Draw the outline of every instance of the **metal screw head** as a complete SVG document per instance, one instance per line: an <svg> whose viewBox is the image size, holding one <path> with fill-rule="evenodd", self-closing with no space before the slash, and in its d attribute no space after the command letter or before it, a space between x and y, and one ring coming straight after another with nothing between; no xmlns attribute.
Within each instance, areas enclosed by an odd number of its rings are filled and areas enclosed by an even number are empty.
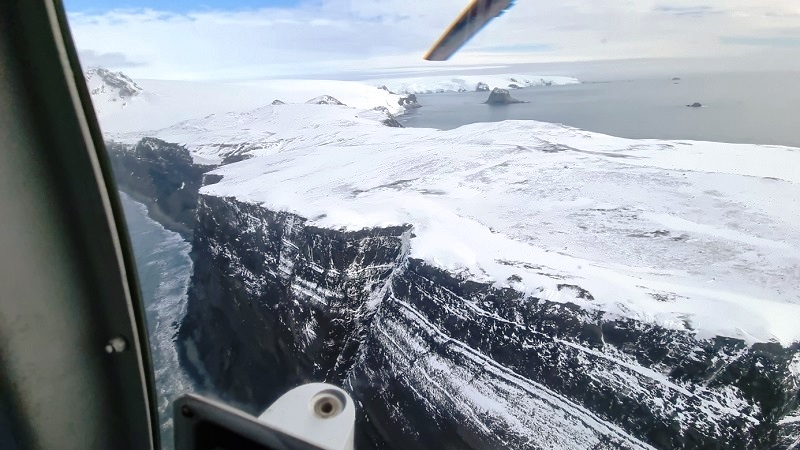
<svg viewBox="0 0 800 450"><path fill-rule="evenodd" d="M113 353L121 353L127 349L127 342L122 336L118 336L109 340L105 346L105 351L110 354Z"/></svg>

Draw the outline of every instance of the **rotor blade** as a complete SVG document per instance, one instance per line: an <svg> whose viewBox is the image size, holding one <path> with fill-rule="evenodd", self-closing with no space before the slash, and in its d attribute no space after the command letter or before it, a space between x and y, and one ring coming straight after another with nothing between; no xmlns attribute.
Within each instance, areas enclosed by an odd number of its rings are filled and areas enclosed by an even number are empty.
<svg viewBox="0 0 800 450"><path fill-rule="evenodd" d="M514 4L514 0L473 0L450 26L423 58L429 61L444 61L448 59L495 17L500 15Z"/></svg>

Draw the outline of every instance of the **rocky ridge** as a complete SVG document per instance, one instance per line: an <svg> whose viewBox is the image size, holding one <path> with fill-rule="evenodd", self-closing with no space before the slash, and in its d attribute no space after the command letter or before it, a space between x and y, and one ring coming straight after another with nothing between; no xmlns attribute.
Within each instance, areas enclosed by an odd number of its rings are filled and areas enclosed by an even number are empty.
<svg viewBox="0 0 800 450"><path fill-rule="evenodd" d="M519 103L524 103L526 102L513 98L508 90L499 88L494 88L491 92L488 98L485 103L492 105L503 105Z"/></svg>

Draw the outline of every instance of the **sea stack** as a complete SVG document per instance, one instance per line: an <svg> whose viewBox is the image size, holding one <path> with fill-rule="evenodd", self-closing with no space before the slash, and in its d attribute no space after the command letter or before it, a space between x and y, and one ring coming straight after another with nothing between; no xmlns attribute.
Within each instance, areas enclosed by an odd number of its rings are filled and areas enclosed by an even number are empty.
<svg viewBox="0 0 800 450"><path fill-rule="evenodd" d="M492 105L501 105L517 103L526 103L522 101L514 98L510 94L508 90L499 88L494 88L491 92L488 99L485 103Z"/></svg>

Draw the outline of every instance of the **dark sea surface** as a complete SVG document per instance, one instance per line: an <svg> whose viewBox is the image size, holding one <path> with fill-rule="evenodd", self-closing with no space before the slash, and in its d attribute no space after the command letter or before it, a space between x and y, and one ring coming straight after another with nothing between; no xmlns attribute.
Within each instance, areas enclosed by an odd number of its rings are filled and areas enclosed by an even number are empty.
<svg viewBox="0 0 800 450"><path fill-rule="evenodd" d="M404 126L449 129L476 122L492 122L514 119L527 119L564 124L583 129L622 137L699 140L740 143L773 144L800 147L800 73L742 73L690 75L674 81L669 77L651 79L592 82L576 85L539 87L511 90L511 96L529 103L494 106L482 104L489 97L487 92L450 93L417 95L422 107L398 119ZM702 108L690 108L685 105L700 102Z"/></svg>

